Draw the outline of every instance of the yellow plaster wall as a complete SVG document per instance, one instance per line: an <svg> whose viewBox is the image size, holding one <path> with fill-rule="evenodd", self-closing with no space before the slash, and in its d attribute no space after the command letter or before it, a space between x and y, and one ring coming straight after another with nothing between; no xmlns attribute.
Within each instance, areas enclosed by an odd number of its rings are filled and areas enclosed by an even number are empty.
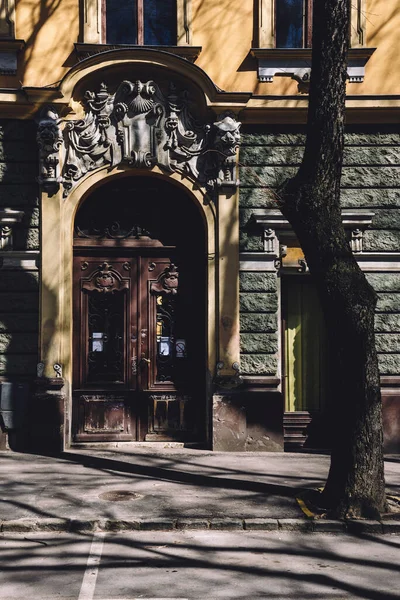
<svg viewBox="0 0 400 600"><path fill-rule="evenodd" d="M378 48L367 64L367 76L363 84L349 86L349 93L370 94L400 94L400 4L399 0L369 0L367 8L367 46Z"/></svg>
<svg viewBox="0 0 400 600"><path fill-rule="evenodd" d="M219 87L227 91L249 91L259 94L274 95L301 94L295 81L288 77L275 77L273 83L259 83L257 79L257 61L248 53L255 44L256 33L253 18L254 0L192 0L192 44L204 48L196 62ZM79 0L18 0L16 8L16 37L26 41L26 49L21 58L19 71L16 77L0 77L0 87L7 86L18 87L20 81L26 86L47 86L61 79L75 60L71 55L74 42L78 41L79 29ZM367 45L379 47L367 65L367 75L363 84L348 84L348 94L400 94L400 47L399 43L400 19L400 2L396 0L368 0L366 12L367 22Z"/></svg>
<svg viewBox="0 0 400 600"><path fill-rule="evenodd" d="M25 86L46 86L59 81L72 65L74 61L69 60L73 47L74 42L78 42L79 22L79 9L78 0L18 0L16 8L16 37L25 40L26 46L21 62L17 77Z"/></svg>

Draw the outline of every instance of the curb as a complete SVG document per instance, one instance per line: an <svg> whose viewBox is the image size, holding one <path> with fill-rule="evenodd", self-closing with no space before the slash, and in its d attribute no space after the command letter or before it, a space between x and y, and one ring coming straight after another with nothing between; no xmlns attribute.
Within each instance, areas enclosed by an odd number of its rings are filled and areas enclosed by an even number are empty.
<svg viewBox="0 0 400 600"><path fill-rule="evenodd" d="M400 520L385 520L381 521L365 520L351 520L341 521L337 520L286 518L279 519L263 518L218 518L212 519L189 518L171 519L165 518L121 520L104 519L86 520L48 518L50 519L40 519L25 518L14 520L5 520L0 522L0 533L50 532L55 533L61 532L76 533L105 532L154 531L174 531L197 530L224 531L277 531L311 533L335 533L364 534L395 534L400 535Z"/></svg>

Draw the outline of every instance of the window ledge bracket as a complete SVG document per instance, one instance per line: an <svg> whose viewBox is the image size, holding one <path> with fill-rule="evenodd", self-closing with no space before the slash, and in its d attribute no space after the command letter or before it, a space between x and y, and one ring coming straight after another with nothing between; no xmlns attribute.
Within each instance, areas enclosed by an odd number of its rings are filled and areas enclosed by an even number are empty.
<svg viewBox="0 0 400 600"><path fill-rule="evenodd" d="M275 75L290 76L300 82L308 82L310 78L311 68L311 60L312 48L291 49L259 48L251 48L251 54L258 60L258 78L260 82L265 82L272 83ZM370 57L377 48L350 48L348 54L348 77L350 83L363 83L365 74L365 66Z"/></svg>

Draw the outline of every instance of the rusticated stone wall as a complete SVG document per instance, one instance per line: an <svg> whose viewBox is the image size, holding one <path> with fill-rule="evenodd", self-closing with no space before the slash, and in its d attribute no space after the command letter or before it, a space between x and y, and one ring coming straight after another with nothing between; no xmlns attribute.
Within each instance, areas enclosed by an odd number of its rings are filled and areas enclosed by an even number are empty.
<svg viewBox="0 0 400 600"><path fill-rule="evenodd" d="M371 225L366 231L364 237L364 252L400 252L400 128L395 126L363 127L348 128L346 135L341 200L344 209L368 209L375 213ZM260 229L253 228L249 220L254 209L261 208L277 208L275 191L280 182L287 177L295 174L301 159L305 138L303 129L247 126L242 131L242 143L240 155L240 228L240 252L263 252L263 243ZM241 305L241 369L243 374L252 375L260 374L275 375L277 365L277 279L273 273L261 273L243 272L240 279ZM367 276L379 295L376 320L377 345L381 375L400 375L400 272L371 273Z"/></svg>
<svg viewBox="0 0 400 600"><path fill-rule="evenodd" d="M28 381L35 376L38 350L39 273L37 266L38 255L34 251L39 251L39 209L37 175L38 171L37 158L37 147L35 137L35 125L32 121L12 120L0 120L0 210L9 209L24 211L22 221L13 226L13 247L0 251L0 377L4 380Z"/></svg>
<svg viewBox="0 0 400 600"><path fill-rule="evenodd" d="M278 330L277 312L278 308L277 278L275 273L259 272L241 272L240 277L240 319L241 369L242 373L249 375L275 375L277 370Z"/></svg>

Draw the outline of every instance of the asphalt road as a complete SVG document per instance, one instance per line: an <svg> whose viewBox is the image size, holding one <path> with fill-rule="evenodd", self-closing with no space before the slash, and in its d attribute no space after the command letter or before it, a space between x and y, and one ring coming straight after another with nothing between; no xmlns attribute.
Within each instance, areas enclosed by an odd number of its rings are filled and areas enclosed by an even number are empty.
<svg viewBox="0 0 400 600"><path fill-rule="evenodd" d="M286 532L230 532L186 531L182 532L140 532L120 534L57 534L51 533L1 534L0 539L0 600L134 600L138 599L243 600L267 598L271 600L329 600L350 599L394 600L400 598L400 536L354 536L347 534L305 534Z"/></svg>

